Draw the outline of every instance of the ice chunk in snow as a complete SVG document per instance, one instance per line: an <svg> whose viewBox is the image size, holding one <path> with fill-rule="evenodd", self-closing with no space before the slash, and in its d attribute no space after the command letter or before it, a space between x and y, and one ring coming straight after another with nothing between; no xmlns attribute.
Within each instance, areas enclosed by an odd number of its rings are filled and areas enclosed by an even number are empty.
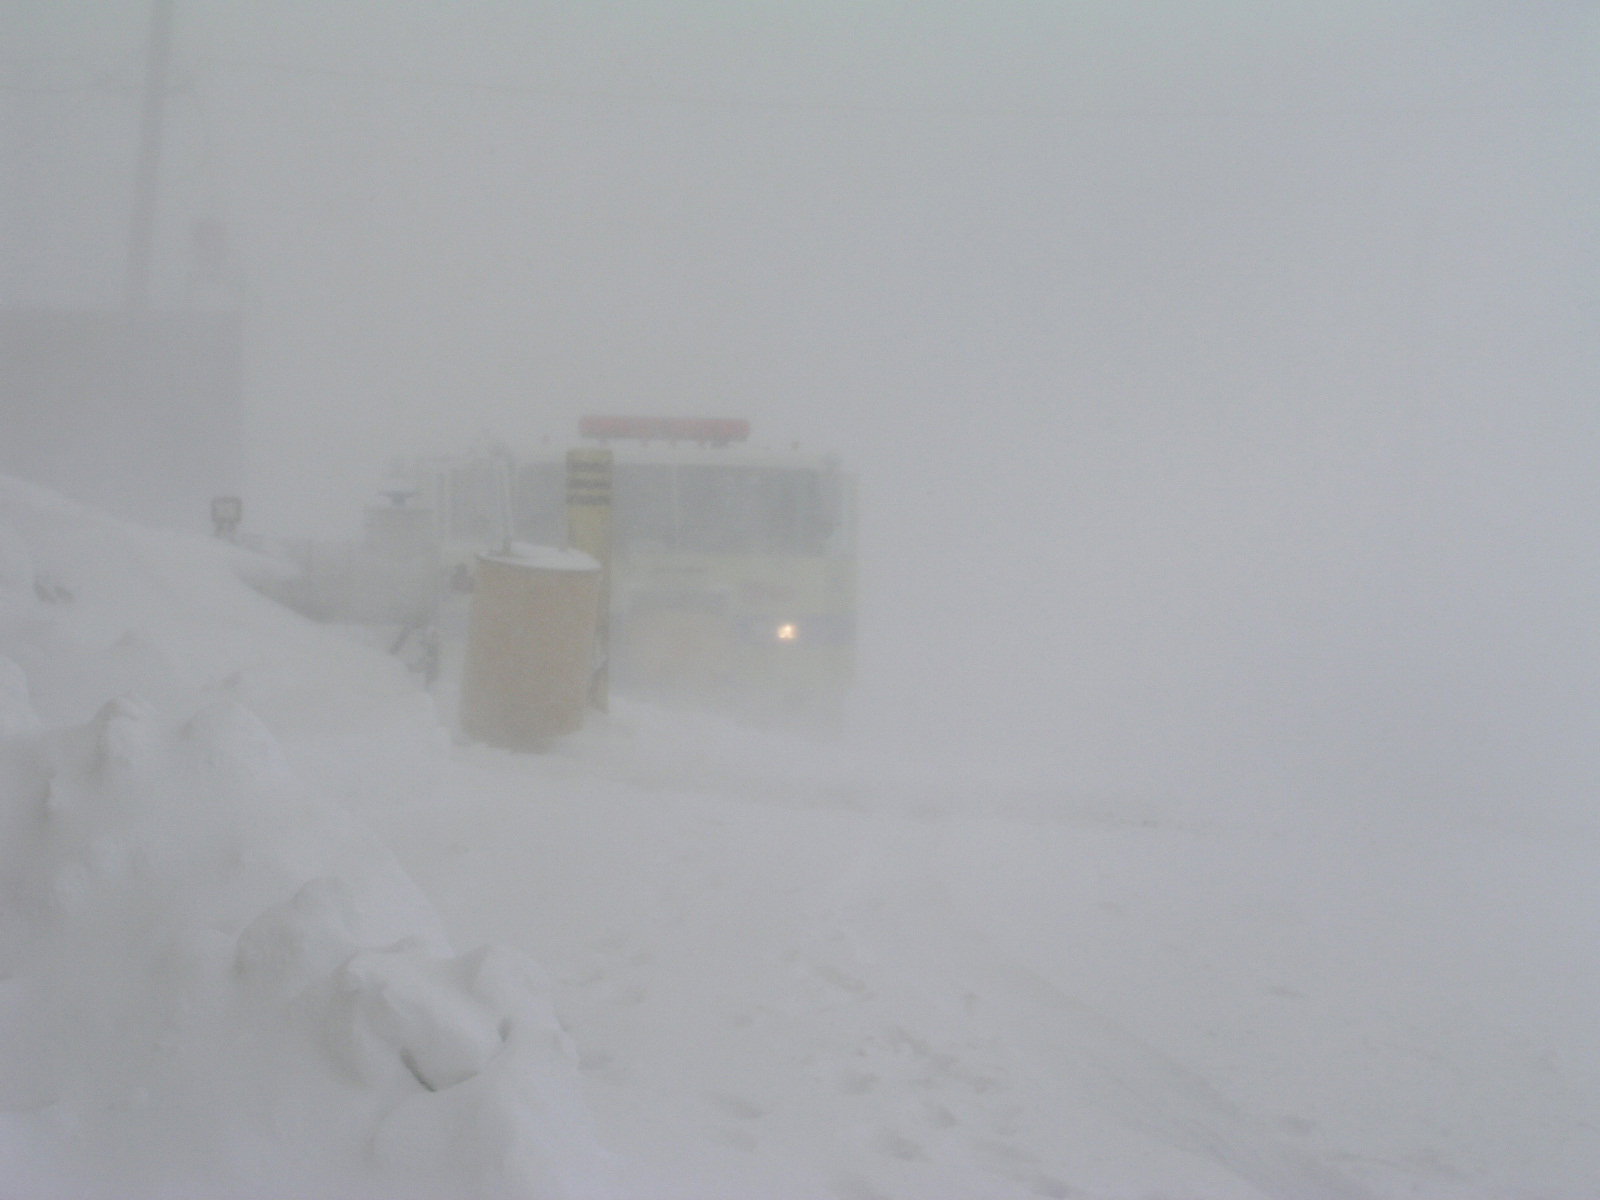
<svg viewBox="0 0 1600 1200"><path fill-rule="evenodd" d="M356 908L349 887L341 879L326 877L309 881L292 898L263 912L239 935L235 959L236 970L246 984L267 996L286 999L297 995L314 981L331 975L351 955L355 946Z"/></svg>
<svg viewBox="0 0 1600 1200"><path fill-rule="evenodd" d="M407 1070L429 1091L442 1090L474 1076L502 1046L509 1029L508 1021L470 993L456 960L439 960L417 946L405 944L384 950L360 952L348 959L334 976L331 1018L325 1023L335 1052L364 1080L380 1080L397 1068Z"/></svg>
<svg viewBox="0 0 1600 1200"><path fill-rule="evenodd" d="M377 1132L374 1147L378 1164L395 1177L423 1184L427 1193L442 1191L455 1179L481 1195L537 1195L604 1194L605 1169L598 1157L574 1155L570 1147L594 1144L589 1115L584 1105L571 1102L576 1090L573 1047L551 1008L542 974L528 958L506 948L488 947L442 965L444 974L477 1003L452 1008L460 1024L447 1032L435 1019L421 1030L426 1040L412 1044L429 1052L429 1062L417 1073L461 1070L485 1046L492 1053L471 1075L453 1086L413 1096L393 1109Z"/></svg>

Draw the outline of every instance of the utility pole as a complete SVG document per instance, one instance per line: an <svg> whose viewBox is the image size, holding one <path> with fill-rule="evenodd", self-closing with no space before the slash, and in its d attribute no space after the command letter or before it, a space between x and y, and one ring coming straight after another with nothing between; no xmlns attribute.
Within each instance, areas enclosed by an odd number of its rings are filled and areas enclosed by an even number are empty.
<svg viewBox="0 0 1600 1200"><path fill-rule="evenodd" d="M173 15L173 0L153 0L144 87L126 287L126 309L131 314L143 312L149 305L151 264L157 199L159 164L168 70L171 54Z"/></svg>

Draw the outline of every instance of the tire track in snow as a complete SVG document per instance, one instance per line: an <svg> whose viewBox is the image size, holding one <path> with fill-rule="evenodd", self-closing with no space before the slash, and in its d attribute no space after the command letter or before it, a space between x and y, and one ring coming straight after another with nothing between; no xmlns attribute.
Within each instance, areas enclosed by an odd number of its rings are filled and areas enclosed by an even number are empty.
<svg viewBox="0 0 1600 1200"><path fill-rule="evenodd" d="M945 886L926 877L905 890L903 900L888 907L873 934L886 958L907 950L910 931L937 931L940 947L916 946L918 955L959 960L954 966L981 981L984 1001L999 1011L1012 1035L1027 1038L1033 1060L1045 1063L1057 1078L1077 1080L1096 1089L1097 1097L1114 1103L1126 1121L1181 1150L1214 1162L1273 1200L1372 1200L1372 1192L1309 1154L1272 1136L1198 1074L1011 958L960 916ZM892 920L888 912L905 905L905 920ZM1054 1020L1039 1020L1039 1009L1054 1016Z"/></svg>

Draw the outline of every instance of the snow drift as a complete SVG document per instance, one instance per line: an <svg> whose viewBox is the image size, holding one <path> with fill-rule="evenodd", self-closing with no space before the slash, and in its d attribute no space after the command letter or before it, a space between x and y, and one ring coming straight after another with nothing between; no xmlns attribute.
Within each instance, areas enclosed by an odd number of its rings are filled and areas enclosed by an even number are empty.
<svg viewBox="0 0 1600 1200"><path fill-rule="evenodd" d="M249 558L230 548L131 527L14 481L0 480L0 1055L0 1173L9 1196L571 1195L603 1165L576 1082L572 1049L551 1008L541 970L521 953L493 947L455 956L433 910L383 846L343 805L306 787L284 753L272 722L336 743L352 695L337 695L341 678L363 698L388 697L396 738L427 747L441 736L427 704L396 665L342 643L254 595L235 575Z"/></svg>

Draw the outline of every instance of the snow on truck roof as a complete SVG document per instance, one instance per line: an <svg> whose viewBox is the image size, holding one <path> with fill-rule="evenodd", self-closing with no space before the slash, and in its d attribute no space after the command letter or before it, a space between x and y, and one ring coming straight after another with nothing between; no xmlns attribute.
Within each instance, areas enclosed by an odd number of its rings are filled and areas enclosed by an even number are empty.
<svg viewBox="0 0 1600 1200"><path fill-rule="evenodd" d="M555 439L547 436L535 447L480 447L462 454L430 454L417 460L419 466L449 467L499 457L525 465L562 463L568 450L582 448L609 448L618 464L724 466L839 472L843 466L838 455L829 451L803 449L798 441L787 448L748 443L749 422L737 418L607 418L585 417L579 423L579 439Z"/></svg>
<svg viewBox="0 0 1600 1200"><path fill-rule="evenodd" d="M690 442L706 445L721 446L749 440L750 427L747 420L734 418L689 418L642 416L590 416L581 417L579 424L580 436L604 441L619 440Z"/></svg>
<svg viewBox="0 0 1600 1200"><path fill-rule="evenodd" d="M806 469L827 472L838 471L841 464L834 454L762 447L717 447L650 444L636 445L618 444L609 446L617 464L636 464L764 467L778 469ZM563 456L565 448L547 449L541 453L529 456L525 461L553 461Z"/></svg>

